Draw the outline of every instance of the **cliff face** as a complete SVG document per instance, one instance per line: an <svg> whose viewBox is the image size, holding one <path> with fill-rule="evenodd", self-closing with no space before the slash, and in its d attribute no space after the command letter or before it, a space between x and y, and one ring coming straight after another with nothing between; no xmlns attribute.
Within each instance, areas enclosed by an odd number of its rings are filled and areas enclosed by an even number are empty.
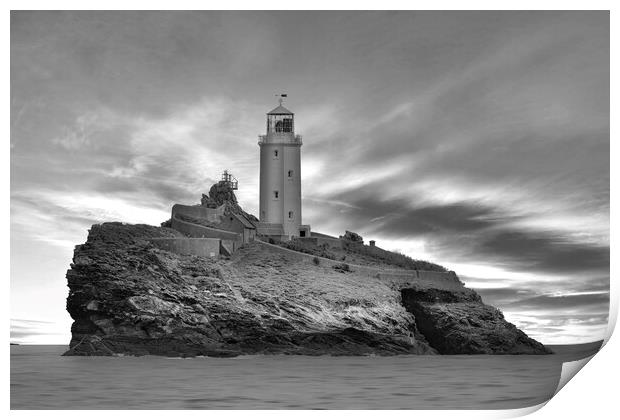
<svg viewBox="0 0 620 420"><path fill-rule="evenodd" d="M442 354L546 354L548 351L543 345L532 339L512 324L506 321L501 311L482 302L480 296L474 292L440 290L432 288L421 290L413 288L405 288L401 291L403 304L407 310L413 314L416 320L418 328L432 346Z"/></svg>
<svg viewBox="0 0 620 420"><path fill-rule="evenodd" d="M172 254L152 247L147 238L179 235L175 230L148 226L108 223L93 226L86 243L76 247L71 268L66 274L70 291L66 307L74 320L69 355L153 354L175 356L233 356L241 354L302 354L365 355L464 353L521 353L544 354L548 350L505 321L499 311L483 304L476 293L461 286L446 291L413 285L400 288L376 278L355 273L335 271L332 267L305 262L263 247L258 243L246 245L228 261Z"/></svg>

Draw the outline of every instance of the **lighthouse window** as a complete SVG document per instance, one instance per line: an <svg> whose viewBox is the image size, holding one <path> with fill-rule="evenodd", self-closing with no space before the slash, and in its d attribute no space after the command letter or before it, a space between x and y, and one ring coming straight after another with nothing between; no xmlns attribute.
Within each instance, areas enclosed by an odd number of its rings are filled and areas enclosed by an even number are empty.
<svg viewBox="0 0 620 420"><path fill-rule="evenodd" d="M280 133L280 132L287 133L292 132L293 122L292 118L283 118L280 120L276 121L275 126L275 132Z"/></svg>
<svg viewBox="0 0 620 420"><path fill-rule="evenodd" d="M283 132L292 132L292 119L290 118L287 118L283 119Z"/></svg>
<svg viewBox="0 0 620 420"><path fill-rule="evenodd" d="M294 171L290 170L288 172L288 176L290 179L293 175L293 172Z"/></svg>
<svg viewBox="0 0 620 420"><path fill-rule="evenodd" d="M274 198L277 199L279 198L279 193L278 191L274 191Z"/></svg>
<svg viewBox="0 0 620 420"><path fill-rule="evenodd" d="M288 214L289 219L293 219L293 211L289 211Z"/></svg>
<svg viewBox="0 0 620 420"><path fill-rule="evenodd" d="M274 157L276 157L277 159L278 155L278 150L274 150Z"/></svg>

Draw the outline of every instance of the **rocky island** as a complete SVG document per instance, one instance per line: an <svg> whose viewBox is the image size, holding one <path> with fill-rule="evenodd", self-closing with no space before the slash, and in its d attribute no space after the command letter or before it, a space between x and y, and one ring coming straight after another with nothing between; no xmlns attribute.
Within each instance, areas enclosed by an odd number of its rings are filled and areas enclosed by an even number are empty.
<svg viewBox="0 0 620 420"><path fill-rule="evenodd" d="M71 267L67 273L69 291L67 309L73 319L71 344L65 355L126 355L207 356L226 357L249 354L354 355L441 354L548 354L549 350L507 321L499 310L483 303L477 292L465 287L455 274L437 265L383 250L373 243L365 245L359 236L350 232L338 239L319 234L283 241L258 235L245 242L233 244L230 254L224 246L227 239L219 239L222 253L214 257L171 245L204 240L183 232L187 227L194 233L201 227L211 234L239 215L246 220L257 221L240 208L232 190L223 187L220 181L193 211L217 208L220 218L183 220L179 212L161 227L115 223L93 224L85 244L76 246Z"/></svg>
<svg viewBox="0 0 620 420"><path fill-rule="evenodd" d="M238 189L238 180L226 170L197 205L173 204L170 218L161 227L115 223L93 224L85 244L77 246L67 276L69 291L66 308L74 320L69 355L102 355L233 356L245 354L357 355L433 354L546 354L550 351L505 320L500 311L483 303L476 291L466 288L454 273L438 265L379 248L374 240L365 245L362 236L349 231L337 238L317 232L302 221L300 135L296 134L294 113L283 106L283 93L276 108L266 114L266 134L259 135L260 161L259 218L242 210L233 191Z"/></svg>

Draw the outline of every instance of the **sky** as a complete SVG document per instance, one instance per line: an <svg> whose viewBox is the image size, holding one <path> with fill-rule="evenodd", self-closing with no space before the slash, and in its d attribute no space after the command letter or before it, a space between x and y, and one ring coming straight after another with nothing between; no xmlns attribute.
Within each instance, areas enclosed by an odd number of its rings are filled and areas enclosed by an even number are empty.
<svg viewBox="0 0 620 420"><path fill-rule="evenodd" d="M337 235L351 229L381 247L446 266L527 334L547 344L588 342L604 338L609 304L609 214L610 132L609 13L603 11L463 12L130 12L12 12L11 17L11 340L20 343L69 343L71 319L64 308L68 290L65 277L75 245L85 242L90 225L108 221L157 224L167 220L173 203L195 204L227 168L239 179L238 200L245 210L258 214L259 134L264 134L266 113L277 105L275 94L288 93L285 106L295 112L297 134L302 134L302 220L318 232Z"/></svg>

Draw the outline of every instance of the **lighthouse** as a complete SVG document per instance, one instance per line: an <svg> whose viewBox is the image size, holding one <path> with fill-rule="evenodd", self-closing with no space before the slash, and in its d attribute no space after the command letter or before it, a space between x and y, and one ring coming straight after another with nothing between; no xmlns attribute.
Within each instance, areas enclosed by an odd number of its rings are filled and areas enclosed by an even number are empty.
<svg viewBox="0 0 620 420"><path fill-rule="evenodd" d="M302 137L295 134L294 113L283 106L283 98L287 95L280 95L278 106L266 114L266 135L259 135L260 161L260 197L258 234L288 241L294 237L310 237L310 227L302 224L301 187L301 155Z"/></svg>

